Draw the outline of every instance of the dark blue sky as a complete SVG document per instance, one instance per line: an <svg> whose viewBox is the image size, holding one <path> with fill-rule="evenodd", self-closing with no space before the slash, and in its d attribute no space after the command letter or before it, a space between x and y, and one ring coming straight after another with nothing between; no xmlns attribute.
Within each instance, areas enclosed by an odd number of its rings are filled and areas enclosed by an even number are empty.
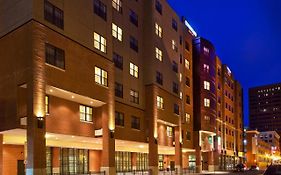
<svg viewBox="0 0 281 175"><path fill-rule="evenodd" d="M244 89L244 107L245 125L248 125L248 88L255 86L274 83L281 82L281 0L167 0L180 16L185 16L189 22L199 35L209 40L215 45L216 51L223 63L227 64L234 73L235 78L240 81Z"/></svg>

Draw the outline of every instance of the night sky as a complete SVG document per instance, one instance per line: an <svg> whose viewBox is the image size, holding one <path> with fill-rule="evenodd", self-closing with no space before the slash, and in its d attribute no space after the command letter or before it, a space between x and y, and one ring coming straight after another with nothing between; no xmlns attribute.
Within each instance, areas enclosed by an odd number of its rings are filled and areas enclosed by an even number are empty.
<svg viewBox="0 0 281 175"><path fill-rule="evenodd" d="M245 125L249 125L248 116L248 88L256 86L281 82L281 9L281 0L167 0L170 4L177 12L181 16L185 16L191 25L199 35L209 40L214 44L216 51L222 62L228 65L234 74L234 77L242 84L244 91L244 109Z"/></svg>

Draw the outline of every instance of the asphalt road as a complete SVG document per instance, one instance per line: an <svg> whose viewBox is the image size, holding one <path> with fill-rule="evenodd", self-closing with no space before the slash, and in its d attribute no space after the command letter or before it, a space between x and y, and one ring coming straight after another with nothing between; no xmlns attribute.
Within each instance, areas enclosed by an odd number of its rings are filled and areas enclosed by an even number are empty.
<svg viewBox="0 0 281 175"><path fill-rule="evenodd" d="M240 172L226 173L225 174L221 173L207 173L210 175L210 174L214 174L218 175L216 174L225 175L262 175L264 171L247 171L243 172Z"/></svg>

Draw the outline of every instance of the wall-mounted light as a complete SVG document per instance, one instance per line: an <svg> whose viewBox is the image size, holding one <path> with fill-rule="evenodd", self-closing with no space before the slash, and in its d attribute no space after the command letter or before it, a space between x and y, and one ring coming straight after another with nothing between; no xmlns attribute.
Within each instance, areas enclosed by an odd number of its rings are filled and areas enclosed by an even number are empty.
<svg viewBox="0 0 281 175"><path fill-rule="evenodd" d="M110 138L114 138L114 130L110 130Z"/></svg>

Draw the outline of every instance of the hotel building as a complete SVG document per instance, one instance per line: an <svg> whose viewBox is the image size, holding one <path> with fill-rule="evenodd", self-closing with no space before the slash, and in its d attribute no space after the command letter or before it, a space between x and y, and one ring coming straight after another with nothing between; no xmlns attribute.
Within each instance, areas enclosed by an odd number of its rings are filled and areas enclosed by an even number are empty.
<svg viewBox="0 0 281 175"><path fill-rule="evenodd" d="M86 0L82 1L48 0L5 1L0 0L0 57L2 62L0 69L0 175L32 174L41 175L58 173L63 174L81 174L91 172L104 172L111 175L119 172L147 170L154 175L163 170L177 170L180 174L182 169L195 166L198 172L202 169L224 169L225 160L224 156L230 154L235 161L239 157L240 131L239 124L241 107L237 103L242 102L241 89L239 83L233 83L232 95L232 124L227 124L225 120L218 117L217 92L217 83L221 80L221 87L225 87L225 80L217 78L217 57L211 43L201 38L196 38L197 35L185 19L178 16L165 0L132 0L128 1L114 0ZM229 136L223 131L228 127L233 129L227 133L236 133ZM202 65L209 64L209 72L203 72L206 68ZM206 57L203 52L208 49L211 54ZM217 128L219 122L222 127L220 133ZM205 77L209 84L205 88ZM221 65L223 78L225 71ZM218 161L216 154L222 155ZM225 143L235 146L226 147ZM228 153L228 148L234 152Z"/></svg>

